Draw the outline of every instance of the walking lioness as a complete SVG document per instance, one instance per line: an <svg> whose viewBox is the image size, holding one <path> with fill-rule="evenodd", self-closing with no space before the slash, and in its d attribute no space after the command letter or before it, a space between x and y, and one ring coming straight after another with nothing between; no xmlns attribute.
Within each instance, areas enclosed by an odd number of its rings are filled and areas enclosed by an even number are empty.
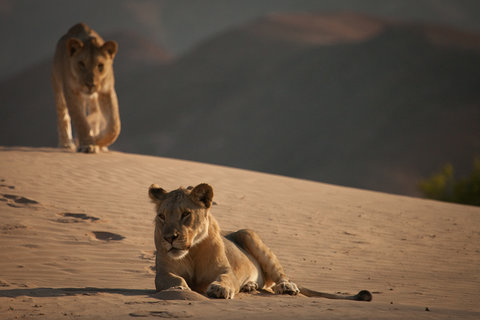
<svg viewBox="0 0 480 320"><path fill-rule="evenodd" d="M200 184L195 187L183 188L167 192L154 183L149 189L149 195L156 206L156 211L154 239L157 252L155 286L157 291L173 288L187 290L193 290L211 297L231 299L239 292L250 292L260 289L273 289L274 293L295 295L299 293L306 295L337 299L368 301L372 299L370 292L364 290L353 296L338 295L319 292L299 287L288 278L276 256L263 242L256 233L250 230L241 230L231 233L220 233L219 225L209 210L213 200L213 188L207 184Z"/></svg>
<svg viewBox="0 0 480 320"><path fill-rule="evenodd" d="M120 132L120 121L117 97L114 86L113 61L118 49L116 41L105 41L93 30L82 23L75 25L58 41L53 62L52 75L52 81L57 113L57 123L59 143L60 147L74 150L76 146L72 134L71 121L75 130L78 142L77 152L93 153L101 149L105 149L116 140Z"/></svg>

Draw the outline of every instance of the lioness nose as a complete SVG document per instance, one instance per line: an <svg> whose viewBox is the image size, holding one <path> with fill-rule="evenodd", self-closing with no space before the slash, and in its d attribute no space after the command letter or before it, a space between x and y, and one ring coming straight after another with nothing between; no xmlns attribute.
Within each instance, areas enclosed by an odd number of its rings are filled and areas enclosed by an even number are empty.
<svg viewBox="0 0 480 320"><path fill-rule="evenodd" d="M172 242L178 238L178 233L173 233L175 234L168 235L164 235L165 242L166 241L170 243L170 244L174 243Z"/></svg>
<svg viewBox="0 0 480 320"><path fill-rule="evenodd" d="M87 74L85 78L84 79L85 85L90 89L94 87L95 83L93 74Z"/></svg>
<svg viewBox="0 0 480 320"><path fill-rule="evenodd" d="M85 85L90 89L92 89L95 85L92 79L92 81L87 80L86 82L85 80Z"/></svg>

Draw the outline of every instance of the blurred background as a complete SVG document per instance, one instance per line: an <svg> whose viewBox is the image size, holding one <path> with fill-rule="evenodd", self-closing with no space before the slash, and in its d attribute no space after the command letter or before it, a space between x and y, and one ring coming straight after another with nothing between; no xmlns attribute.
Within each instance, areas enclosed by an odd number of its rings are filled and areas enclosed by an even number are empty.
<svg viewBox="0 0 480 320"><path fill-rule="evenodd" d="M111 149L120 151L206 162L354 187L413 196L424 196L455 201L458 193L480 202L480 160L474 161L480 153L480 2L476 0L241 0L145 0L45 1L0 0L0 146L57 146L56 117L50 80L50 68L56 42L75 22L85 22L107 40L116 40L120 46L115 62L116 87L119 98L122 127L121 135Z"/></svg>

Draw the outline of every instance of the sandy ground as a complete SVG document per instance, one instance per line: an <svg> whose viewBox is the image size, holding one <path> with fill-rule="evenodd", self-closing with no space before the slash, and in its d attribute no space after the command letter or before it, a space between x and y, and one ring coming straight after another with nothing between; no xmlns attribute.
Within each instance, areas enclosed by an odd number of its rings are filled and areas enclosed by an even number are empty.
<svg viewBox="0 0 480 320"><path fill-rule="evenodd" d="M0 147L0 319L128 319L141 318L292 319L480 319L480 304L475 296L480 288L480 208L450 204L360 190L235 169L177 160L112 152L97 155L75 154L54 149L10 148ZM224 230L233 230L247 227L257 230L267 244L271 246L293 280L312 289L353 294L362 289L373 292L373 302L339 301L298 296L278 296L266 293L240 294L233 300L213 300L194 293L170 292L154 293L153 207L147 196L148 185L155 182L167 190L207 182L214 187L216 205L211 209Z"/></svg>

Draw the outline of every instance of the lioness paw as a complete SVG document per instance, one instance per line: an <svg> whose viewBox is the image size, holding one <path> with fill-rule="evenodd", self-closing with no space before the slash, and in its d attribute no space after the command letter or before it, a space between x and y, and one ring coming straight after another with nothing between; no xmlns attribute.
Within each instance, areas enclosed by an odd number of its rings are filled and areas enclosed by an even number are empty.
<svg viewBox="0 0 480 320"><path fill-rule="evenodd" d="M191 289L187 286L175 286L171 287L165 290L177 290L190 291Z"/></svg>
<svg viewBox="0 0 480 320"><path fill-rule="evenodd" d="M96 145L83 145L78 147L77 152L84 153L98 153L99 151L99 147Z"/></svg>
<svg viewBox="0 0 480 320"><path fill-rule="evenodd" d="M59 145L60 148L72 151L75 151L76 147L74 143L72 142L67 142Z"/></svg>
<svg viewBox="0 0 480 320"><path fill-rule="evenodd" d="M245 283L242 287L240 291L243 292L253 292L257 290L258 289L258 285L257 283L253 281L248 281L250 282Z"/></svg>
<svg viewBox="0 0 480 320"><path fill-rule="evenodd" d="M234 297L234 290L231 288L223 286L221 283L217 282L212 282L207 289L206 293L208 297L216 298L233 299Z"/></svg>
<svg viewBox="0 0 480 320"><path fill-rule="evenodd" d="M282 294L297 295L300 291L295 283L294 283L290 281L282 281L273 286L273 291L277 294Z"/></svg>

